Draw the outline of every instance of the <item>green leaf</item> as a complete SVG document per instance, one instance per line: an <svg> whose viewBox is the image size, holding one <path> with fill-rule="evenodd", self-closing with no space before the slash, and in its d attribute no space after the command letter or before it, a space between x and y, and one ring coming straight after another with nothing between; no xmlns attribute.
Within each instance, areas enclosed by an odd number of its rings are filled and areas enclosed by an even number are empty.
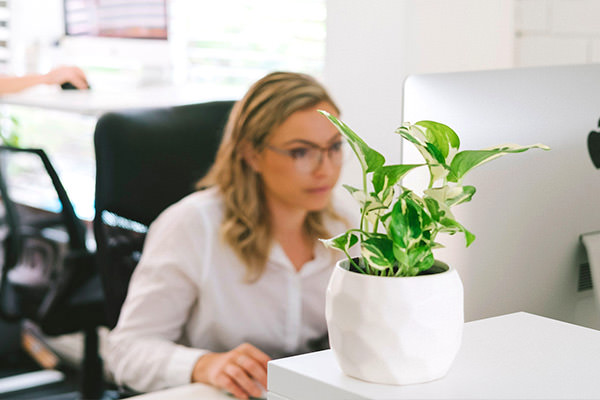
<svg viewBox="0 0 600 400"><path fill-rule="evenodd" d="M427 203L427 199L435 201L439 210L440 218L443 217L454 218L449 206L448 207L447 201L449 188L446 184L445 186L437 188L432 188L424 190L424 198Z"/></svg>
<svg viewBox="0 0 600 400"><path fill-rule="evenodd" d="M357 157L361 166L362 170L366 173L375 171L385 164L385 159L383 155L371 148L349 127L342 121L322 109L317 111L328 118L338 130L348 141L350 145Z"/></svg>
<svg viewBox="0 0 600 400"><path fill-rule="evenodd" d="M389 207L383 203L383 201L373 194L370 194L368 200L366 210L367 213L376 210L386 209Z"/></svg>
<svg viewBox="0 0 600 400"><path fill-rule="evenodd" d="M441 165L445 165L445 158L440 150L433 144L428 142L427 144L426 142L425 149L426 147L428 153L432 155L437 162Z"/></svg>
<svg viewBox="0 0 600 400"><path fill-rule="evenodd" d="M406 199L406 213L409 226L409 237L414 240L420 238L422 234L421 214L419 208L415 202L409 199Z"/></svg>
<svg viewBox="0 0 600 400"><path fill-rule="evenodd" d="M388 188L395 185L398 181L404 177L408 172L417 167L425 165L423 164L408 164L404 165L398 164L400 165L394 165L384 166L374 172L372 179L373 187L376 193L379 193Z"/></svg>
<svg viewBox="0 0 600 400"><path fill-rule="evenodd" d="M425 197L424 200L425 202L430 215L435 222L439 222L441 218L445 215L445 213L442 209L441 211L438 201L434 199L429 197Z"/></svg>
<svg viewBox="0 0 600 400"><path fill-rule="evenodd" d="M363 191L357 188L353 187L349 185L344 184L342 185L350 194L361 206L362 207L364 207L364 204L367 200L367 194Z"/></svg>
<svg viewBox="0 0 600 400"><path fill-rule="evenodd" d="M390 206L394 198L394 194L395 192L393 187L387 187L382 193L380 193L381 197L380 198L383 205L387 208Z"/></svg>
<svg viewBox="0 0 600 400"><path fill-rule="evenodd" d="M457 153L450 164L450 172L448 175L448 180L452 182L459 182L464 176L468 172L472 169L489 161L510 153L518 153L526 151L530 149L537 148L545 150L551 150L548 146L541 144L535 144L527 146L522 146L511 144L506 144L489 149L479 150L468 150Z"/></svg>
<svg viewBox="0 0 600 400"><path fill-rule="evenodd" d="M397 243L393 243L393 253L397 263L399 267L406 266L408 266L408 256L406 253L406 249L401 246Z"/></svg>
<svg viewBox="0 0 600 400"><path fill-rule="evenodd" d="M404 205L402 200L400 198L395 204L392 210L391 215L391 219L389 225L389 234L393 241L403 248L407 248L409 239L409 225L407 221L407 217L404 213L403 208Z"/></svg>
<svg viewBox="0 0 600 400"><path fill-rule="evenodd" d="M359 189L354 187L346 184L341 185L352 195L355 194L353 193L361 190Z"/></svg>
<svg viewBox="0 0 600 400"><path fill-rule="evenodd" d="M451 128L444 124L432 121L420 121L414 124L425 128L425 134L427 141L433 144L441 153L445 161L449 163L449 156L451 157L458 149L460 145L460 141L456 133ZM450 150L454 149L454 151Z"/></svg>
<svg viewBox="0 0 600 400"><path fill-rule="evenodd" d="M392 212L391 211L384 214L380 217L380 221L383 225L388 233L390 232L390 224ZM391 238L391 234L389 234L390 236Z"/></svg>
<svg viewBox="0 0 600 400"><path fill-rule="evenodd" d="M449 206L452 206L467 202L471 200L477 189L473 186L467 185L465 186L456 186L450 189L447 194L446 204Z"/></svg>
<svg viewBox="0 0 600 400"><path fill-rule="evenodd" d="M319 239L326 247L330 248L334 248L342 251L346 253L348 250L358 242L358 234L354 231L348 231L336 236L329 239Z"/></svg>
<svg viewBox="0 0 600 400"><path fill-rule="evenodd" d="M425 205L410 197L417 196L409 191L403 193L397 201L392 209L391 216L391 220L387 226L388 232L393 241L403 248L408 248L415 243L422 239L424 229L429 228L432 222L431 218L424 209Z"/></svg>
<svg viewBox="0 0 600 400"><path fill-rule="evenodd" d="M450 167L445 162L442 152L432 143L428 142L424 132L423 131L424 129L416 125L404 124L395 131L413 144L424 158L430 171L431 179L434 182L446 176Z"/></svg>
<svg viewBox="0 0 600 400"><path fill-rule="evenodd" d="M405 189L401 196L405 198L407 204L411 204L418 215L419 220L420 224L420 229L422 233L429 228L432 223L432 219L427 211L427 207L425 201L419 196L413 192L409 190Z"/></svg>
<svg viewBox="0 0 600 400"><path fill-rule="evenodd" d="M378 199L374 197L375 201L371 202L366 209L365 213L367 218L371 224L375 224L377 220L379 220L387 211L389 207L389 204L387 205L383 203Z"/></svg>
<svg viewBox="0 0 600 400"><path fill-rule="evenodd" d="M440 222L446 229L445 231L449 232L453 232L460 231L464 233L466 242L466 248L475 240L475 236L462 225L456 221L452 219L448 218L443 218Z"/></svg>
<svg viewBox="0 0 600 400"><path fill-rule="evenodd" d="M371 267L379 270L383 270L393 267L395 260L393 249L393 243L389 238L384 235L376 234L361 242L361 254L368 262Z"/></svg>
<svg viewBox="0 0 600 400"><path fill-rule="evenodd" d="M422 199L415 195L414 205L419 215L420 225L421 234L423 234L425 230L429 228L433 221L429 214L427 212L426 205Z"/></svg>
<svg viewBox="0 0 600 400"><path fill-rule="evenodd" d="M415 269L419 272L428 269L432 266L434 262L434 258L430 246L426 245L421 246L408 250L409 265L411 269Z"/></svg>

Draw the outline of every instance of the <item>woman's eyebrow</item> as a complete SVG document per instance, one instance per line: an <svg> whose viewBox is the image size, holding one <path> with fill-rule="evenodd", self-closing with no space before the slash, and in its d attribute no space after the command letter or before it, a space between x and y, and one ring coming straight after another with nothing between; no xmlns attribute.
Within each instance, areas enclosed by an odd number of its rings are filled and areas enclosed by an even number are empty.
<svg viewBox="0 0 600 400"><path fill-rule="evenodd" d="M297 143L299 143L314 147L322 147L318 144L307 140L301 139L293 139L283 143L283 145L287 145ZM335 135L330 138L327 142L329 144L341 139L341 135L340 133L336 133Z"/></svg>

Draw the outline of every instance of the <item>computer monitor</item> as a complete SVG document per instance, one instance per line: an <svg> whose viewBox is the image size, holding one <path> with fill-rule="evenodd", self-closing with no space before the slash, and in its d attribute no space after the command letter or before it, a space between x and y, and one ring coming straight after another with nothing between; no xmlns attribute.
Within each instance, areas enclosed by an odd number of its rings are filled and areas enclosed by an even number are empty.
<svg viewBox="0 0 600 400"><path fill-rule="evenodd" d="M139 0L96 0L92 1L78 0L63 0L64 8L65 34L77 36L81 35L92 36L127 38L156 39L167 39L167 7L166 0L148 0L140 2Z"/></svg>
<svg viewBox="0 0 600 400"><path fill-rule="evenodd" d="M171 50L168 41L168 13L166 0L151 0L147 1L131 0L63 0L65 35L60 41L59 54L60 62L67 64L74 64L83 68L94 90L112 89L123 90L134 87L168 83L172 80Z"/></svg>
<svg viewBox="0 0 600 400"><path fill-rule="evenodd" d="M442 122L453 128L461 138L461 149L479 149L505 143L530 144L541 142L551 147L551 151L532 150L525 153L507 155L477 168L466 176L463 183L476 186L477 191L471 202L456 206L455 213L456 219L477 236L470 248L465 248L464 238L459 235L441 240L447 248L437 250L436 257L456 267L462 277L465 293L465 319L471 320L520 311L524 311L594 328L600 328L600 312L589 284L580 282L580 270L586 259L580 240L581 234L600 230L600 171L595 168L588 153L587 138L590 131L598 130L600 114L600 65L585 65L420 75L411 76L405 81L403 120L413 122L426 119ZM408 143L402 149L403 163L416 162L421 158ZM424 175L405 178L404 185L415 188L425 186Z"/></svg>

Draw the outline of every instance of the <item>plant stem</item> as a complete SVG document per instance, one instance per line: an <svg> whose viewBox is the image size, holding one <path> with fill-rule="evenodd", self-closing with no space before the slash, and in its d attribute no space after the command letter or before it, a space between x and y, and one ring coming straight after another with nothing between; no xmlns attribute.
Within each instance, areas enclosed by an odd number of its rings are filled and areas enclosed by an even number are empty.
<svg viewBox="0 0 600 400"><path fill-rule="evenodd" d="M362 170L363 186L363 191L366 197L365 201L365 205L363 205L363 207L361 215L361 220L360 225L362 230L365 231L368 229L366 217L366 202L368 198L367 185L367 179L366 174L367 174L365 170Z"/></svg>
<svg viewBox="0 0 600 400"><path fill-rule="evenodd" d="M360 268L358 264L354 262L353 258L350 256L348 252L344 250L344 252L347 257L352 265L359 271L363 274L365 274L365 271L361 268Z"/></svg>
<svg viewBox="0 0 600 400"><path fill-rule="evenodd" d="M434 166L428 166L429 172L429 182L428 189L430 189L432 188L434 183L433 178L434 174L433 176L432 167Z"/></svg>
<svg viewBox="0 0 600 400"><path fill-rule="evenodd" d="M376 214L377 216L374 225L373 232L377 232L378 231L378 227L380 219L380 214L379 209Z"/></svg>

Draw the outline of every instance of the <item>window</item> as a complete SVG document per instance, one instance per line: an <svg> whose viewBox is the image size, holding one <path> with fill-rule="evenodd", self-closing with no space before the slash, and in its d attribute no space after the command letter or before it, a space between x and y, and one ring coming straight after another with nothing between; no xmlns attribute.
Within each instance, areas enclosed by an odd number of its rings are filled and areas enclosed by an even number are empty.
<svg viewBox="0 0 600 400"><path fill-rule="evenodd" d="M9 36L10 31L9 29L10 15L9 4L8 0L0 0L0 73L6 72L10 58L10 46Z"/></svg>
<svg viewBox="0 0 600 400"><path fill-rule="evenodd" d="M224 0L216 1L180 0L173 2L169 34L174 48L176 77L178 81L190 81L218 87L238 88L243 92L253 82L268 72L275 70L289 70L308 73L318 77L322 75L325 51L325 23L326 11L325 0L252 0Z"/></svg>
<svg viewBox="0 0 600 400"><path fill-rule="evenodd" d="M167 38L166 0L64 0L65 28L67 35L85 35L132 38L148 38L163 39Z"/></svg>
<svg viewBox="0 0 600 400"><path fill-rule="evenodd" d="M321 78L324 64L326 26L326 9L325 0L221 0L217 1L195 0L171 0L166 2L167 8L168 43L160 40L130 40L118 38L94 38L69 35L61 40L61 48L65 58L83 67L89 74L93 85L99 76L107 81L118 80L122 76L127 76L127 82L138 86L135 75L142 76L138 80L144 84L162 83L173 78L178 85L189 82L199 84L208 97L222 97L233 98L241 96L253 82L268 72L276 70L288 70L307 73ZM93 14L90 4L97 4L90 0L64 0L64 4L72 17L71 33L90 31L82 24L82 31L77 31L76 16L82 13ZM122 4L138 2L137 13L142 6L147 7L147 12L158 10L162 0L101 0L106 2Z"/></svg>

